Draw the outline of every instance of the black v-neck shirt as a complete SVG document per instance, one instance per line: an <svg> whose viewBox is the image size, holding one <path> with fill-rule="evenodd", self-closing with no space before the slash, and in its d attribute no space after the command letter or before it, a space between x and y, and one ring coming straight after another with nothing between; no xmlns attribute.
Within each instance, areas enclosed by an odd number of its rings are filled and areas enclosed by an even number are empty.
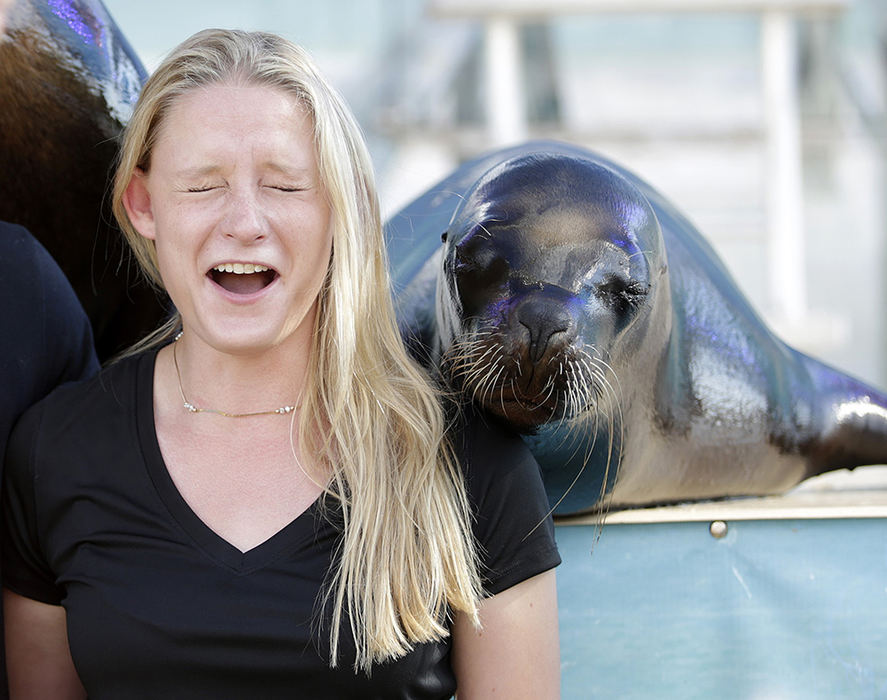
<svg viewBox="0 0 887 700"><path fill-rule="evenodd" d="M339 668L329 668L326 619L318 614L318 600L340 535L335 507L317 502L263 543L242 553L206 526L181 497L164 465L154 429L153 378L156 350L117 363L86 383L63 387L25 414L11 437L5 465L2 546L4 585L22 596L65 607L73 661L91 698L337 698L449 698L455 690L449 641L421 645L401 659L374 667L370 675L352 672L353 642L346 628L342 635ZM492 595L560 563L538 466L519 437L506 434L473 417L458 442L463 445L463 466L476 519L474 530L483 553L486 590Z"/></svg>

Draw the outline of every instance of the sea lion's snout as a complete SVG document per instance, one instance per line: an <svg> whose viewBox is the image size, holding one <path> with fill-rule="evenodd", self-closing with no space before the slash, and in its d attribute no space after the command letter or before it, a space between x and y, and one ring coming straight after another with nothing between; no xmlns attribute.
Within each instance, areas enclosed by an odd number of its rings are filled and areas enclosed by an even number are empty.
<svg viewBox="0 0 887 700"><path fill-rule="evenodd" d="M576 321L570 309L571 295L560 288L548 288L526 294L516 302L512 311L514 331L522 337L520 345L525 349L526 360L533 365L539 364L545 357L555 356L575 339Z"/></svg>
<svg viewBox="0 0 887 700"><path fill-rule="evenodd" d="M452 385L459 387L492 414L501 417L520 430L528 432L551 420L574 417L590 408L582 396L597 396L599 392L587 388L596 381L592 368L596 361L578 339L582 302L577 296L557 286L537 283L513 291L510 295L492 299L463 327L463 333L449 350L446 364Z"/></svg>

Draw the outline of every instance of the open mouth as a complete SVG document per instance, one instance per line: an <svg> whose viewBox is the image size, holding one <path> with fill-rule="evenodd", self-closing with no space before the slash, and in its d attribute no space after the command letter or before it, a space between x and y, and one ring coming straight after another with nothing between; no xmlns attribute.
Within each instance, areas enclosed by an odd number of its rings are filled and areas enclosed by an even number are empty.
<svg viewBox="0 0 887 700"><path fill-rule="evenodd" d="M236 262L238 263L223 263L211 269L207 274L214 282L231 294L246 295L253 294L260 291L272 283L278 275L276 271L266 266L260 264Z"/></svg>

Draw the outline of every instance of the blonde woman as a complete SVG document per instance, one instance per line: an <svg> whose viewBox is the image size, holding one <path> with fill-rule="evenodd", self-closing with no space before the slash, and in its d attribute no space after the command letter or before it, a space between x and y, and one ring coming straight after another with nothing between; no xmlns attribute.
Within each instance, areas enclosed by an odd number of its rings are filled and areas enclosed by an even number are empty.
<svg viewBox="0 0 887 700"><path fill-rule="evenodd" d="M114 193L115 212L144 271L168 292L178 314L143 350L105 369L95 381L58 391L26 415L12 437L4 491L3 567L10 685L13 698L349 698L422 698L471 697L544 698L558 695L558 647L553 567L559 562L537 467L520 442L472 419L445 439L448 424L437 393L401 346L391 308L377 200L365 146L351 114L297 46L271 34L207 29L177 47L147 82L123 140Z"/></svg>

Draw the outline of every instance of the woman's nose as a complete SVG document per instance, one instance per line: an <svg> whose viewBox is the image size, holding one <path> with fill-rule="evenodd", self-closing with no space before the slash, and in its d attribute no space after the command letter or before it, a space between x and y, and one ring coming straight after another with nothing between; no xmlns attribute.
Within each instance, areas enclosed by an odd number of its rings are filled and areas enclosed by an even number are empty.
<svg viewBox="0 0 887 700"><path fill-rule="evenodd" d="M264 239L268 233L268 223L256 193L245 191L230 194L229 207L223 226L223 234L227 237L236 239L245 244L249 244Z"/></svg>

